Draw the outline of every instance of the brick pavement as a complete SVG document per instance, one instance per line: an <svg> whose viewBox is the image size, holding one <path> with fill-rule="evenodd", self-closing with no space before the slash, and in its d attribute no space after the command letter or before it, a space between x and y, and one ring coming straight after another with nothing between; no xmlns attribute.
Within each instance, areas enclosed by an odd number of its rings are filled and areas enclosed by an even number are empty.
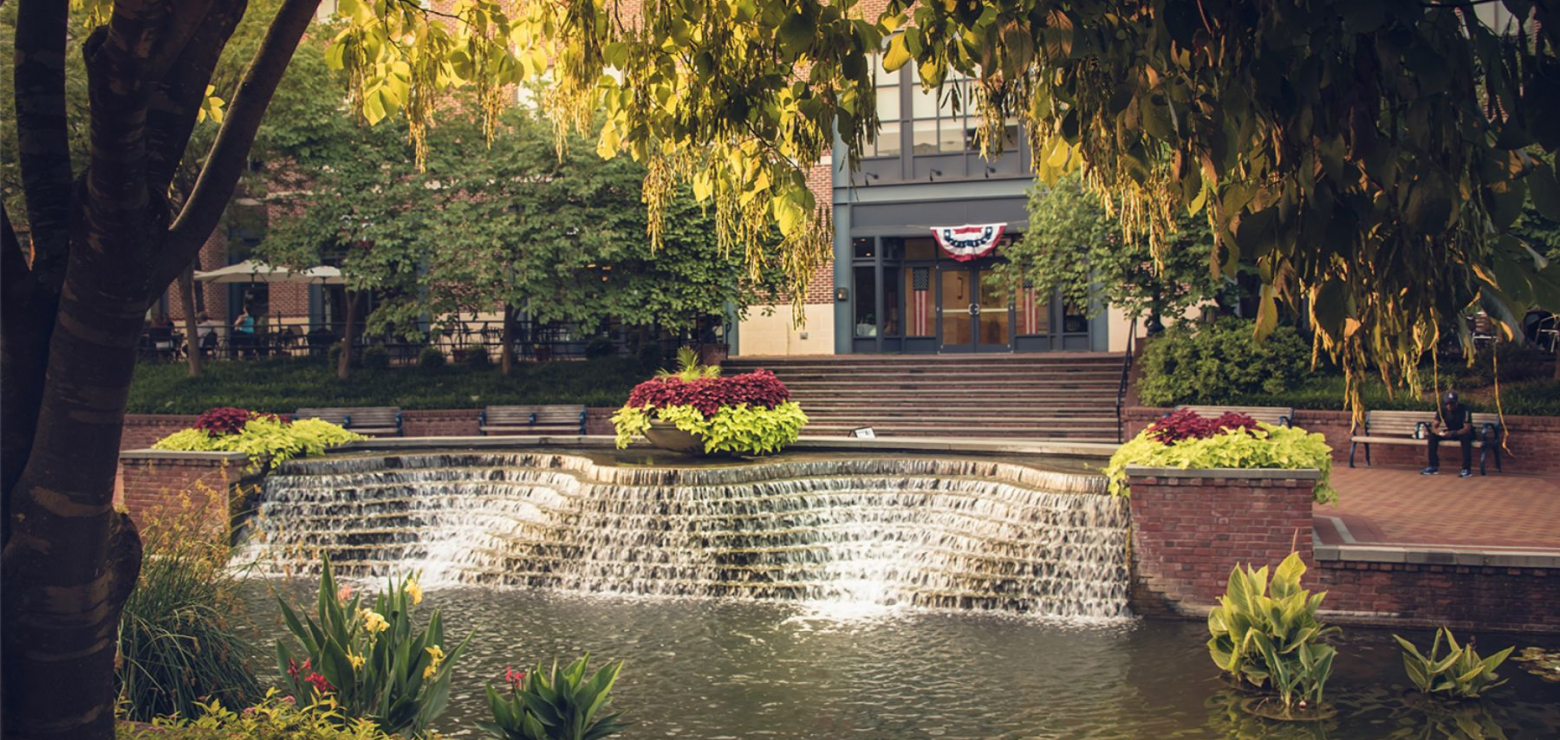
<svg viewBox="0 0 1560 740"><path fill-rule="evenodd" d="M1339 518L1354 541L1361 544L1434 545L1560 550L1560 477L1506 472L1460 479L1454 468L1437 476L1420 476L1418 470L1392 467L1353 468L1342 466L1334 468L1331 481L1341 495L1338 506L1315 505L1313 512L1316 531L1324 544L1341 544L1347 542L1329 518Z"/></svg>

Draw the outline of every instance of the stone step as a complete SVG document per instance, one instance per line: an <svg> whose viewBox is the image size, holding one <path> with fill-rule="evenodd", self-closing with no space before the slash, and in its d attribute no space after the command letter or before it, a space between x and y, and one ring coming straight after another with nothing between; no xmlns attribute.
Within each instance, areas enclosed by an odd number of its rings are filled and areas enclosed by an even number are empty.
<svg viewBox="0 0 1560 740"><path fill-rule="evenodd" d="M810 425L803 430L804 436L814 437L847 436L856 428L871 426L876 437L948 437L1042 439L1064 439L1077 442L1117 443L1114 431L1099 430L1006 428L1002 427L968 425L927 429L889 427L878 425L863 424L855 426L827 427Z"/></svg>

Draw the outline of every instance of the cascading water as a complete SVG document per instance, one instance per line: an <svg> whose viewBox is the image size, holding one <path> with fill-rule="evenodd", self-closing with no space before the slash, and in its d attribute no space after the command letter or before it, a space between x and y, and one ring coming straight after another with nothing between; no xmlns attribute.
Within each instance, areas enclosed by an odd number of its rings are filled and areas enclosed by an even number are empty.
<svg viewBox="0 0 1560 740"><path fill-rule="evenodd" d="M908 458L781 460L728 467L672 468L614 466L575 455L539 453L428 453L292 461L266 478L243 556L265 568L304 573L318 568L319 554L329 554L338 572L365 577L421 569L425 582L504 584L610 593L812 600L1020 611L1067 617L1126 616L1128 513L1123 501L1106 496L1099 477L1051 472L1005 462Z"/></svg>

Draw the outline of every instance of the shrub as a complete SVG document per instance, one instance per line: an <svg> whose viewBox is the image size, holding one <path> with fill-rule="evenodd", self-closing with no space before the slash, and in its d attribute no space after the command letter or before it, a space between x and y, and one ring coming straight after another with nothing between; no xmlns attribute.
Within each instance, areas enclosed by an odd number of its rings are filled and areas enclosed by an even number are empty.
<svg viewBox="0 0 1560 740"><path fill-rule="evenodd" d="M377 595L373 610L360 606L360 596L336 587L329 559L324 560L315 614L301 617L284 601L280 602L285 624L304 649L301 662L282 641L277 644L278 666L294 696L332 700L348 720L369 720L387 733L422 735L447 704L452 667L470 641L470 634L446 653L441 610L436 609L422 629L413 628L413 613L424 597L414 576L388 582L386 590Z"/></svg>
<svg viewBox="0 0 1560 740"><path fill-rule="evenodd" d="M344 344L341 340L331 344L328 348L326 354L327 366L333 371L339 366L340 356L344 349Z"/></svg>
<svg viewBox="0 0 1560 740"><path fill-rule="evenodd" d="M492 363L487 348L481 345L476 345L467 349L465 353L465 362L469 365L475 367L487 367Z"/></svg>
<svg viewBox="0 0 1560 740"><path fill-rule="evenodd" d="M431 371L442 369L445 366L447 361L444 353L436 347L430 346L425 348L419 353L418 362L418 367L424 370Z"/></svg>
<svg viewBox="0 0 1560 740"><path fill-rule="evenodd" d="M597 740L617 733L627 726L619 721L620 713L599 714L610 704L610 691L622 667L622 663L605 666L587 677L589 653L560 670L556 661L546 673L539 662L529 674L506 669L505 676L506 691L501 692L490 685L487 692L493 722L477 721L478 725L500 740Z"/></svg>
<svg viewBox="0 0 1560 740"><path fill-rule="evenodd" d="M1257 393L1278 394L1292 387L1306 376L1310 353L1307 344L1292 327L1280 326L1260 344L1254 340L1252 322L1225 317L1211 324L1199 326L1189 322L1177 323L1155 340L1146 344L1142 358L1143 375L1138 386L1141 401L1146 405L1163 406L1192 403L1209 404L1229 403L1239 395Z"/></svg>
<svg viewBox="0 0 1560 740"><path fill-rule="evenodd" d="M276 419L275 415L265 414L245 409L229 407L211 408L202 413L195 422L194 428L205 432L208 436L215 437L240 433L251 418L267 418Z"/></svg>
<svg viewBox="0 0 1560 740"><path fill-rule="evenodd" d="M1404 650L1403 658L1405 670L1410 680L1420 692L1458 700L1479 698L1488 691L1505 683L1494 671L1513 653L1514 647L1509 647L1482 660L1475 649L1471 639L1460 647L1450 630L1443 627L1437 630L1434 641L1428 654L1423 654L1410 642L1394 633L1394 638ZM1448 650L1446 655L1439 654L1444 641Z"/></svg>
<svg viewBox="0 0 1560 740"><path fill-rule="evenodd" d="M233 708L245 706L260 697L259 685L244 658L251 650L232 620L244 607L238 595L239 576L227 567L229 547L206 527L207 497L220 501L223 493L208 489L188 492L178 510L165 511L143 530L143 558L137 584L127 600L119 622L116 679L125 718L142 721L165 715L196 716L203 702Z"/></svg>
<svg viewBox="0 0 1560 740"><path fill-rule="evenodd" d="M1323 503L1336 502L1338 493L1330 486L1331 450L1322 435L1295 428L1280 427L1249 421L1249 417L1227 415L1215 420L1200 420L1193 411L1183 410L1144 431L1118 448L1104 470L1112 495L1130 495L1126 472L1128 465L1177 468L1294 469L1318 469L1322 475L1313 488L1313 500ZM1170 437L1164 441L1156 434Z"/></svg>
<svg viewBox="0 0 1560 740"><path fill-rule="evenodd" d="M273 415L254 414L245 424L242 432L214 437L199 429L181 430L161 439L153 445L153 449L183 451L236 451L246 453L254 465L270 464L275 465L290 459L323 454L326 449L365 438L336 425L319 419L302 419L288 424Z"/></svg>
<svg viewBox="0 0 1560 740"><path fill-rule="evenodd" d="M361 364L365 369L378 370L388 369L390 362L390 357L388 351L384 346L369 346L361 351Z"/></svg>
<svg viewBox="0 0 1560 740"><path fill-rule="evenodd" d="M584 350L584 354L587 359L597 359L609 356L615 353L615 348L613 343L608 337L598 336L590 339L587 343Z"/></svg>
<svg viewBox="0 0 1560 740"><path fill-rule="evenodd" d="M1315 617L1326 592L1313 594L1299 586L1306 568L1298 553L1292 553L1276 568L1270 585L1266 565L1258 570L1238 566L1231 572L1226 592L1207 616L1211 636L1207 644L1213 662L1234 680L1276 693L1286 716L1296 708L1314 708L1322 702L1325 684L1330 676L1336 650L1321 640L1340 631L1338 627L1323 624Z"/></svg>
<svg viewBox="0 0 1560 740"><path fill-rule="evenodd" d="M293 698L271 688L259 704L238 712L214 702L198 705L199 711L186 717L154 719L150 726L120 725L116 733L118 740L260 740L395 740L368 720L344 721L338 709L328 701L300 706Z"/></svg>

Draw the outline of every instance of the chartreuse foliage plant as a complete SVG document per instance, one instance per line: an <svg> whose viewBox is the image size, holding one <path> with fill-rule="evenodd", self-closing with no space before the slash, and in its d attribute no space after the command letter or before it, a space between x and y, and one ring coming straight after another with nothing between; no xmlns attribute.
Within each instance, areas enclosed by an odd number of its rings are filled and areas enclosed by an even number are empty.
<svg viewBox="0 0 1560 740"><path fill-rule="evenodd" d="M339 707L341 716L350 720L368 719L387 733L420 737L447 706L452 669L472 636L452 645L446 638L441 611L436 609L423 628L414 627L413 615L424 596L415 576L389 579L386 589L377 595L371 608L362 604L361 596L337 587L328 558L323 565L315 614L301 617L284 601L280 602L284 622L303 649L297 654L280 640L277 645L278 666L294 696L329 700Z"/></svg>
<svg viewBox="0 0 1560 740"><path fill-rule="evenodd" d="M1119 447L1105 468L1111 495L1130 496L1126 468L1130 465L1187 469L1218 468L1253 469L1315 469L1322 472L1313 489L1314 500L1321 503L1336 503L1338 492L1330 485L1331 451L1323 435L1296 428L1289 428L1257 423L1255 430L1228 430L1203 438L1190 438L1167 444L1156 437L1151 427Z"/></svg>
<svg viewBox="0 0 1560 740"><path fill-rule="evenodd" d="M215 700L197 705L199 711L189 716L155 718L147 725L119 724L115 734L119 740L398 740L395 736L380 729L370 720L349 718L343 715L340 707L328 698L302 703L271 688L260 703L240 711L231 710Z"/></svg>
<svg viewBox="0 0 1560 740"><path fill-rule="evenodd" d="M195 428L182 430L161 439L153 445L153 449L184 451L234 451L246 453L255 465L280 463L290 459L323 454L327 449L365 438L342 427L320 419L304 419L288 422L274 416L255 414L245 422L241 432L218 434Z"/></svg>
<svg viewBox="0 0 1560 740"><path fill-rule="evenodd" d="M798 404L789 399L789 390L771 373L765 370L720 378L719 369L699 365L694 351L684 347L678 354L679 369L675 372L663 371L634 388L627 403L612 417L617 433L617 444L621 449L650 429L652 420L666 422L701 439L707 452L761 455L776 452L795 441L808 419Z"/></svg>
<svg viewBox="0 0 1560 740"><path fill-rule="evenodd" d="M561 669L555 661L548 670L539 663L529 673L506 670L504 691L488 686L487 693L493 722L479 721L478 725L500 740L596 740L618 733L627 725L619 720L620 712L604 712L611 701L609 694L622 668L621 662L602 667L593 674L588 673L589 653Z"/></svg>
<svg viewBox="0 0 1560 740"><path fill-rule="evenodd" d="M1393 637L1403 649L1404 668L1410 680L1421 693L1457 700L1478 699L1490 690L1505 683L1506 679L1500 679L1495 670L1511 655L1515 648L1509 647L1485 658L1479 656L1471 640L1460 646L1449 629L1442 627L1437 631L1429 653L1421 653L1415 645L1395 633ZM1443 644L1448 652L1442 655Z"/></svg>
<svg viewBox="0 0 1560 740"><path fill-rule="evenodd" d="M1330 676L1336 649L1324 643L1324 638L1341 630L1318 621L1316 614L1326 593L1311 593L1299 585L1306 568L1298 553L1292 553L1273 572L1270 584L1266 566L1256 570L1238 566L1231 572L1226 592L1208 615L1209 638L1207 645L1214 663L1234 681L1275 692L1286 716L1295 709L1315 708L1322 702L1325 685Z"/></svg>

